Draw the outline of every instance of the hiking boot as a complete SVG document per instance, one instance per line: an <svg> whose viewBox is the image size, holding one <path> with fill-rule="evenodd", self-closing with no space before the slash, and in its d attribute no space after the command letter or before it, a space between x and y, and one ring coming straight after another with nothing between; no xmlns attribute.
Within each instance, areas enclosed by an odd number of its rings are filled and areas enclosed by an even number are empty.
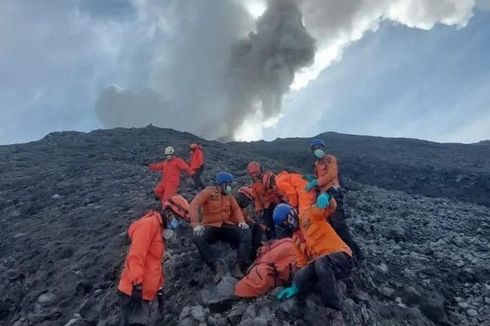
<svg viewBox="0 0 490 326"><path fill-rule="evenodd" d="M213 281L215 284L219 283L222 278L225 274L226 272L226 268L224 264L220 262L216 263L213 273L214 271Z"/></svg>
<svg viewBox="0 0 490 326"><path fill-rule="evenodd" d="M235 264L231 272L231 275L235 278L240 279L244 277L244 274L241 268L240 269L240 264Z"/></svg>

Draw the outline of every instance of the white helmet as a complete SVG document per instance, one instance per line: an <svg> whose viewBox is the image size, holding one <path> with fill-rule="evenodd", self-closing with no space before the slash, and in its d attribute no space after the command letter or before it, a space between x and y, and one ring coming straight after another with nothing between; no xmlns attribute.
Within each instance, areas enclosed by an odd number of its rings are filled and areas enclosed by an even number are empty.
<svg viewBox="0 0 490 326"><path fill-rule="evenodd" d="M174 153L174 148L171 146L167 146L169 147L166 147L164 151L164 155L173 155Z"/></svg>

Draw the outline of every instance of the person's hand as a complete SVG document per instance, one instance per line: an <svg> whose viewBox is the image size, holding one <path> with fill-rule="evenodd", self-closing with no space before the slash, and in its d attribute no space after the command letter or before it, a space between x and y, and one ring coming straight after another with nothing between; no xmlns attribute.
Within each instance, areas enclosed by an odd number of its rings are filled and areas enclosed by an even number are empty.
<svg viewBox="0 0 490 326"><path fill-rule="evenodd" d="M249 229L249 225L248 224L244 222L240 222L238 225L240 229L246 230L244 229Z"/></svg>
<svg viewBox="0 0 490 326"><path fill-rule="evenodd" d="M307 182L309 183L305 186L305 190L308 191L309 191L318 186L318 182L317 179L312 179L314 180Z"/></svg>
<svg viewBox="0 0 490 326"><path fill-rule="evenodd" d="M295 296L299 293L299 288L294 284L292 284L292 286L284 288L285 289L281 290L277 296L277 299L280 299L278 300L283 301L291 298Z"/></svg>
<svg viewBox="0 0 490 326"><path fill-rule="evenodd" d="M132 288L132 293L131 293L129 305L133 307L142 303L142 293L143 289L141 284L134 284Z"/></svg>
<svg viewBox="0 0 490 326"><path fill-rule="evenodd" d="M328 193L322 193L317 197L316 206L319 208L327 208L329 205L331 197L330 196Z"/></svg>
<svg viewBox="0 0 490 326"><path fill-rule="evenodd" d="M194 227L193 232L195 236L200 236L204 235L205 227L201 225L198 225Z"/></svg>
<svg viewBox="0 0 490 326"><path fill-rule="evenodd" d="M157 292L158 312L163 313L164 311L164 297L163 288L159 288Z"/></svg>

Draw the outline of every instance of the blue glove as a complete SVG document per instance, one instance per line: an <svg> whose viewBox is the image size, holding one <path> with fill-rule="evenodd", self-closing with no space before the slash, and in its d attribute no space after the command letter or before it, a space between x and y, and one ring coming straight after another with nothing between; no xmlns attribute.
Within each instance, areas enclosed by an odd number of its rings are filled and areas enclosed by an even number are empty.
<svg viewBox="0 0 490 326"><path fill-rule="evenodd" d="M295 296L299 293L299 288L294 284L292 284L292 286L284 288L277 296L277 299L281 301L283 301L291 298Z"/></svg>
<svg viewBox="0 0 490 326"><path fill-rule="evenodd" d="M309 183L305 186L305 190L308 191L309 191L318 186L318 182L317 179L312 179L314 180L307 182Z"/></svg>
<svg viewBox="0 0 490 326"><path fill-rule="evenodd" d="M314 179L315 181L315 176L311 174L307 174L302 177L309 182L313 181Z"/></svg>
<svg viewBox="0 0 490 326"><path fill-rule="evenodd" d="M326 208L329 206L331 197L328 193L322 193L317 197L316 206L319 208Z"/></svg>

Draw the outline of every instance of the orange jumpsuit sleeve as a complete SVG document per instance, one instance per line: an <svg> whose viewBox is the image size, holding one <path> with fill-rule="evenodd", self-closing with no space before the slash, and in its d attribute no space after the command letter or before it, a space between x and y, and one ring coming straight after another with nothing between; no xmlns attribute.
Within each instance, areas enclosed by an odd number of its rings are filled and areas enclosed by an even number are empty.
<svg viewBox="0 0 490 326"><path fill-rule="evenodd" d="M232 195L231 202L231 207L234 220L238 221L238 223L245 222L245 220L242 211L237 202L235 198Z"/></svg>
<svg viewBox="0 0 490 326"><path fill-rule="evenodd" d="M191 202L190 205L189 209L189 213L191 220L191 226L194 227L197 225L202 224L202 221L199 220L200 210L201 208L208 199L211 193L208 189L204 189L204 190L197 194Z"/></svg>
<svg viewBox="0 0 490 326"><path fill-rule="evenodd" d="M144 281L145 269L145 260L151 243L157 231L152 224L148 223L141 225L136 229L132 235L132 239L131 244L126 260L129 281L134 284L140 284Z"/></svg>
<svg viewBox="0 0 490 326"><path fill-rule="evenodd" d="M308 260L297 244L295 244L294 247L296 255L296 263L298 268L300 268L307 265L308 264Z"/></svg>
<svg viewBox="0 0 490 326"><path fill-rule="evenodd" d="M312 206L307 213L308 213L311 220L314 221L318 221L322 220L327 219L335 212L337 205L335 199L331 198L329 204L330 205L326 208L319 208L315 206Z"/></svg>
<svg viewBox="0 0 490 326"><path fill-rule="evenodd" d="M202 149L198 149L197 152L197 162L199 163L199 167L200 166L204 165L204 154Z"/></svg>
<svg viewBox="0 0 490 326"><path fill-rule="evenodd" d="M327 170L325 174L317 179L318 183L318 186L321 187L331 182L337 178L338 172L337 160L336 159L333 155L327 155L326 159L327 163Z"/></svg>
<svg viewBox="0 0 490 326"><path fill-rule="evenodd" d="M254 198L254 200L255 212L257 213L263 210L264 208L264 206L262 202L262 196L258 188L260 186L255 183L254 183L250 185L250 189L251 187Z"/></svg>
<svg viewBox="0 0 490 326"><path fill-rule="evenodd" d="M163 170L164 164L164 162L156 162L158 163L153 163L149 165L150 170L156 172L156 171L160 171Z"/></svg>
<svg viewBox="0 0 490 326"><path fill-rule="evenodd" d="M185 163L182 159L178 159L177 165L179 169L179 170L184 171L189 175L193 175L194 173L194 172L187 163Z"/></svg>

